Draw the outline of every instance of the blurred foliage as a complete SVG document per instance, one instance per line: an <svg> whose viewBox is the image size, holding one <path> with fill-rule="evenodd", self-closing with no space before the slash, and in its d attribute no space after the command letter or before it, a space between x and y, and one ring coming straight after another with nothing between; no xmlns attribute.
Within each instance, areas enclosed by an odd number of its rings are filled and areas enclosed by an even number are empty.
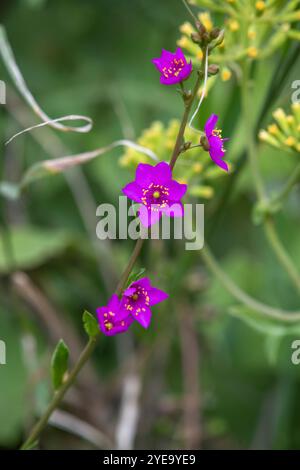
<svg viewBox="0 0 300 470"><path fill-rule="evenodd" d="M155 242L146 245L139 263L161 287L172 294L167 306L155 308L151 330L145 332L137 326L129 339L144 361L142 409L143 415L136 441L136 448L183 448L181 405L183 390L179 313L183 300L194 316L200 352L201 397L205 448L300 448L299 366L291 364L291 342L299 336L298 329L283 329L239 308L218 281L207 275L197 254L185 252L182 242ZM73 154L104 146L128 133L157 152L162 160L167 160L182 111L182 104L174 89L161 86L151 60L163 48L175 50L179 26L189 20L181 1L115 0L72 0L14 0L0 3L0 13L19 65L33 94L49 115L55 117L74 113L91 115L96 125L89 135L56 134ZM56 308L61 322L73 327L80 341L86 340L82 325L82 313L86 309L92 312L107 301L108 292L78 209L63 175L36 182L28 188L21 201L1 200L0 267L1 275L0 336L7 343L7 366L0 366L0 447L17 448L33 419L46 406L49 389L49 364L53 341L32 306L25 304L9 284L11 270L23 270ZM255 195L249 167L237 168L244 148L244 127L240 118L239 71L234 65L249 47L256 47L261 61L255 62L255 86L253 90L253 104L257 121L278 67L292 50L292 32L297 40L296 19L288 30L282 9L296 2L273 2L279 10L278 21L268 33L268 45L277 37L276 54L262 56L261 45L266 39L262 17L269 12L253 8L254 25L262 29L240 41L243 29L229 14L240 2L204 2L196 0L198 5L212 8L220 3L228 5L225 46L218 59L213 52L211 59L221 64L221 81L215 76L209 80L215 84L205 101L196 125L201 127L212 112L219 114L224 136L229 137L227 156L238 175L235 182L212 165L207 154L197 149L187 152L180 161L176 176L189 181L201 203L205 200L207 237L223 268L248 293L272 305L297 310L299 299L269 248L260 228L251 224L251 211ZM106 423L116 423L120 394L120 383L131 348L123 338L101 338L92 361L100 384L93 399L106 400ZM133 151L114 150L82 168L97 204L104 202L117 203L121 187L132 179L136 160L144 160ZM16 182L30 165L50 157L34 137L38 132L48 143L48 134L36 130L2 148L1 180ZM259 146L259 163L268 188L274 190L282 187L296 162L289 154L290 146L271 147L262 141ZM295 188L277 220L278 230L296 265L300 267L299 226L299 189ZM296 62L287 72L284 83L274 92L260 128L267 128L277 107L289 109L292 81L299 78L299 66ZM13 101L1 111L0 134L4 141L22 127L12 116L14 107L21 109L31 125L32 112L24 105ZM42 438L42 447L79 448L78 440L49 428ZM126 263L132 248L130 241L112 241L117 267ZM215 214L228 186L232 186L229 200L217 221ZM163 412L159 407L164 397L179 404L173 412ZM180 28L188 43L180 45L195 57L187 36L189 25ZM223 12L203 18L222 27ZM86 417L87 410L75 410L68 402L65 407ZM196 291L185 280L196 276ZM1 62L1 78L11 84ZM226 53L233 44L234 56L231 60ZM291 135L280 127L285 139ZM35 347L28 349L28 337ZM195 144L197 136L187 136Z"/></svg>

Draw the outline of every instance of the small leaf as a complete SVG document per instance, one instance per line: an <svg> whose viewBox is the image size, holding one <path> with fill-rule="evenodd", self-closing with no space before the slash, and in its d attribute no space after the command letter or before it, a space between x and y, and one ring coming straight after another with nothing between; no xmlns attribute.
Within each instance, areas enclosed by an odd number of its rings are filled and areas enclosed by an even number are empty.
<svg viewBox="0 0 300 470"><path fill-rule="evenodd" d="M85 330L88 335L88 336L92 338L97 336L99 333L99 327L97 321L93 315L89 312L86 309L85 312L83 314L83 325Z"/></svg>
<svg viewBox="0 0 300 470"><path fill-rule="evenodd" d="M146 270L145 268L141 268L141 269L137 271L133 271L128 278L126 285L127 287L131 285L134 282L138 280L142 277Z"/></svg>
<svg viewBox="0 0 300 470"><path fill-rule="evenodd" d="M63 382L63 378L68 368L69 350L67 346L62 339L58 343L54 351L51 362L51 370L52 380L53 386L55 390L59 389Z"/></svg>

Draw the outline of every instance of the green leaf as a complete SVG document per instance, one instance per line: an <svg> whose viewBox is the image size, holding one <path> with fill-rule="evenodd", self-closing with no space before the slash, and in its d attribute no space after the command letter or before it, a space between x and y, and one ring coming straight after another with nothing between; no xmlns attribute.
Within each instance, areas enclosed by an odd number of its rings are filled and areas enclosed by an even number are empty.
<svg viewBox="0 0 300 470"><path fill-rule="evenodd" d="M24 226L22 227L16 227L11 229L11 246L14 264L14 269L19 269L24 270L34 268L44 263L53 257L60 254L71 244L71 236L65 232L57 230L43 230L28 226ZM0 244L0 273L8 273L12 267L7 265L7 256L3 244Z"/></svg>
<svg viewBox="0 0 300 470"><path fill-rule="evenodd" d="M89 312L86 309L83 314L83 325L85 330L89 337L94 338L92 337L96 337L99 333L99 327L97 321L93 315Z"/></svg>
<svg viewBox="0 0 300 470"><path fill-rule="evenodd" d="M51 370L52 380L53 386L55 390L59 389L63 382L64 375L68 368L69 351L67 346L62 339L58 343L54 351L51 362Z"/></svg>
<svg viewBox="0 0 300 470"><path fill-rule="evenodd" d="M126 285L127 287L131 285L134 282L138 280L142 277L146 270L145 268L141 268L141 269L137 271L133 271L128 278Z"/></svg>

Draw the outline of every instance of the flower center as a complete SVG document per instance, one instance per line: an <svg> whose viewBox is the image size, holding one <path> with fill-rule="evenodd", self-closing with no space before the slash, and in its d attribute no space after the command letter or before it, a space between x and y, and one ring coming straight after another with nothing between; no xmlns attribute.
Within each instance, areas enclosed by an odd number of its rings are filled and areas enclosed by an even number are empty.
<svg viewBox="0 0 300 470"><path fill-rule="evenodd" d="M215 129L212 131L212 135L222 138L222 131L219 129Z"/></svg>
<svg viewBox="0 0 300 470"><path fill-rule="evenodd" d="M110 322L106 322L105 324L105 328L109 331L113 328L113 324Z"/></svg>
<svg viewBox="0 0 300 470"><path fill-rule="evenodd" d="M152 183L146 188L142 189L143 195L141 199L143 204L150 210L156 211L161 208L163 208L169 205L169 188L162 185Z"/></svg>
<svg viewBox="0 0 300 470"><path fill-rule="evenodd" d="M163 67L162 71L165 78L169 78L174 76L177 77L185 66L184 61L181 59L175 59L169 63L168 66Z"/></svg>
<svg viewBox="0 0 300 470"><path fill-rule="evenodd" d="M138 294L133 294L132 297L132 299L136 301L138 298Z"/></svg>

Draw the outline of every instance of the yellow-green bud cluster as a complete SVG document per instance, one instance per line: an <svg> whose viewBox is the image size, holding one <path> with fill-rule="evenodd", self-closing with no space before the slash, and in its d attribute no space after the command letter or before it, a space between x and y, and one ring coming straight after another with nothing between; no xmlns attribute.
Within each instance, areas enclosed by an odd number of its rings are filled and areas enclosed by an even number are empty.
<svg viewBox="0 0 300 470"><path fill-rule="evenodd" d="M262 129L259 133L259 137L261 141L265 142L274 147L288 151L300 152L300 103L295 103L291 105L290 113L288 114L281 108L276 109L273 113L274 122L269 125L266 130Z"/></svg>
<svg viewBox="0 0 300 470"><path fill-rule="evenodd" d="M216 2L212 0L187 0L192 5L209 9L218 13L223 12L224 18L220 24L222 28L225 24L225 38L217 48L212 51L208 62L219 65L221 81L229 81L234 71L240 69L234 65L247 58L251 60L261 60L273 54L289 38L300 41L300 33L297 29L293 29L294 25L300 18L299 1L291 0L287 2L281 2L257 0L246 0L242 2L235 0L220 0ZM182 35L177 44L185 50L194 63L200 62L202 58L202 51L193 40L197 27L186 21L180 28ZM202 12L198 14L199 22L210 32L216 29L211 16L209 12Z"/></svg>

